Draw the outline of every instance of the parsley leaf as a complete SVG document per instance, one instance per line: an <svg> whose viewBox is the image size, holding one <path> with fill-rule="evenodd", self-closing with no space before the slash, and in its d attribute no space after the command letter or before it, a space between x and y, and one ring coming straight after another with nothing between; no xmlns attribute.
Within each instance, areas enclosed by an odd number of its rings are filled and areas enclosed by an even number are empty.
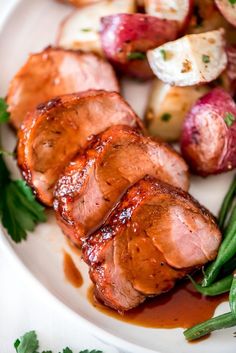
<svg viewBox="0 0 236 353"><path fill-rule="evenodd" d="M92 30L89 28L82 28L81 31L84 32L90 32Z"/></svg>
<svg viewBox="0 0 236 353"><path fill-rule="evenodd" d="M228 0L231 5L232 5L236 4L236 0Z"/></svg>
<svg viewBox="0 0 236 353"><path fill-rule="evenodd" d="M37 351L39 347L39 343L37 337L37 335L35 331L31 331L26 333L21 337L15 341L14 346L17 353L38 353ZM98 350L84 350L79 352L80 353L103 353L102 351ZM62 353L73 353L73 351L68 347L67 347L63 349ZM54 353L50 350L46 350L48 351L44 351L41 353Z"/></svg>
<svg viewBox="0 0 236 353"><path fill-rule="evenodd" d="M231 127L236 120L236 118L232 113L228 112L227 112L224 118L224 120L227 126L230 127Z"/></svg>
<svg viewBox="0 0 236 353"><path fill-rule="evenodd" d="M39 345L36 333L35 331L32 331L28 332L21 337L15 341L14 346L17 353L36 353L36 351L39 347Z"/></svg>
<svg viewBox="0 0 236 353"><path fill-rule="evenodd" d="M33 194L30 188L26 184L23 180L9 180L5 185L3 190L1 190L1 208L0 212L2 220L3 225L7 230L12 239L17 243L27 238L27 231L33 231L36 224L40 222L44 222L46 219L44 211L44 207L37 203Z"/></svg>
<svg viewBox="0 0 236 353"><path fill-rule="evenodd" d="M142 52L130 52L129 54L128 52L127 59L130 60L144 60L146 58L146 54Z"/></svg>
<svg viewBox="0 0 236 353"><path fill-rule="evenodd" d="M68 347L67 347L63 349L62 353L73 353L71 349Z"/></svg>
<svg viewBox="0 0 236 353"><path fill-rule="evenodd" d="M165 113L161 116L161 120L167 122L172 118L171 114L169 113Z"/></svg>
<svg viewBox="0 0 236 353"><path fill-rule="evenodd" d="M19 242L27 237L27 231L33 231L37 223L46 221L44 209L36 200L31 190L23 180L11 180L10 174L4 161L2 154L11 154L0 149L0 219L3 225L7 230L9 235L15 242ZM10 114L6 112L7 106L4 100L0 97L0 123L6 122Z"/></svg>
<svg viewBox="0 0 236 353"><path fill-rule="evenodd" d="M10 114L7 111L8 106L3 98L0 98L0 123L3 123L8 121L9 119Z"/></svg>
<svg viewBox="0 0 236 353"><path fill-rule="evenodd" d="M203 54L202 57L203 64L204 63L209 63L210 61L210 57L207 55Z"/></svg>

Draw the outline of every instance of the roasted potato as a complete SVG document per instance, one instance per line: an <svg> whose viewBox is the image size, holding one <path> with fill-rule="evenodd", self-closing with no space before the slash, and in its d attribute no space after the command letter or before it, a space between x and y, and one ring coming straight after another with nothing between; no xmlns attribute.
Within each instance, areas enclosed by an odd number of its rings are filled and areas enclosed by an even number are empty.
<svg viewBox="0 0 236 353"><path fill-rule="evenodd" d="M176 38L177 36L178 27L176 21L161 20L155 17L139 13L134 14L119 14L111 16L102 17L101 38L102 46L106 56L115 66L123 72L132 76L143 79L147 79L153 76L153 74L146 60L146 54L147 50L153 48Z"/></svg>
<svg viewBox="0 0 236 353"><path fill-rule="evenodd" d="M91 51L103 55L99 34L100 25L100 21L101 17L113 14L120 13L131 13L135 12L136 7L135 0L117 0L111 1L107 0L96 3L92 5L83 7L75 11L63 21L60 27L59 32L57 38L57 45L64 48L73 50L80 49L86 51Z"/></svg>
<svg viewBox="0 0 236 353"><path fill-rule="evenodd" d="M227 48L228 64L226 70L226 75L229 81L230 89L230 91L235 98L236 96L236 46L231 46Z"/></svg>
<svg viewBox="0 0 236 353"><path fill-rule="evenodd" d="M145 11L150 15L155 16L161 19L173 20L177 21L179 28L180 32L184 31L188 25L191 18L192 13L193 9L193 0L174 0L170 1L162 0L145 0Z"/></svg>
<svg viewBox="0 0 236 353"><path fill-rule="evenodd" d="M185 159L194 173L204 176L229 171L236 167L236 105L230 94L221 88L216 88L198 100L189 113L184 122L181 139L181 147L182 153Z"/></svg>
<svg viewBox="0 0 236 353"><path fill-rule="evenodd" d="M174 141L179 139L184 118L192 106L197 100L199 98L208 92L209 88L207 85L186 87L180 87L172 86L156 79L153 83L146 114L146 122L150 135L157 136L166 141Z"/></svg>
<svg viewBox="0 0 236 353"><path fill-rule="evenodd" d="M209 31L215 30L219 28L224 28L225 32L225 36L228 43L232 44L236 44L236 29L227 21L225 19L220 12L215 4L214 0L194 0L194 8L193 15L187 30L187 33L194 33L192 34L203 33Z"/></svg>
<svg viewBox="0 0 236 353"><path fill-rule="evenodd" d="M224 70L227 64L227 57L225 47L224 30L222 29L199 34L187 35L175 41L167 43L153 50L149 50L147 54L150 66L157 77L168 84L179 86L190 86L202 83L210 82L217 78Z"/></svg>
<svg viewBox="0 0 236 353"><path fill-rule="evenodd" d="M215 0L215 2L218 8L226 20L234 26L236 27L236 2L228 0Z"/></svg>

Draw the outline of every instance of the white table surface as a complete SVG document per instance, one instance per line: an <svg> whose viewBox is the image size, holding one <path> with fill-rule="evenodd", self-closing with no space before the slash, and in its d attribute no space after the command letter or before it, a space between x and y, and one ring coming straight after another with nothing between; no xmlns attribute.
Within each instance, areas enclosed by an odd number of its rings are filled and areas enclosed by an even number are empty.
<svg viewBox="0 0 236 353"><path fill-rule="evenodd" d="M116 349L111 347L106 344L101 342L83 327L79 326L75 317L56 304L54 305L47 295L41 292L32 280L26 275L15 261L0 246L0 353L10 353L15 351L13 346L14 340L29 330L36 330L41 345L40 350L46 350L50 349L56 353L68 346L76 353L82 349L99 349L106 353L119 353ZM0 29L6 15L17 0L0 0ZM35 2L41 0L31 0Z"/></svg>

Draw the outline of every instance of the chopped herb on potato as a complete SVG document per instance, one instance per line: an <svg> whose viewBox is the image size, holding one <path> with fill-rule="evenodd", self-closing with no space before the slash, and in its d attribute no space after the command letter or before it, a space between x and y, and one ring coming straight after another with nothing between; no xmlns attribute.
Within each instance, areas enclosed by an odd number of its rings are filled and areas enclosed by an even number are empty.
<svg viewBox="0 0 236 353"><path fill-rule="evenodd" d="M163 49L161 49L160 52L162 56L163 60L167 60L167 54L165 50Z"/></svg>
<svg viewBox="0 0 236 353"><path fill-rule="evenodd" d="M232 126L236 119L236 118L233 114L228 112L229 113L226 113L224 120L226 124L228 127Z"/></svg>
<svg viewBox="0 0 236 353"><path fill-rule="evenodd" d="M161 120L167 122L172 118L170 117L172 117L170 113L165 113L161 116Z"/></svg>
<svg viewBox="0 0 236 353"><path fill-rule="evenodd" d="M209 63L210 61L210 57L207 55L203 54L202 57L202 61L205 63Z"/></svg>
<svg viewBox="0 0 236 353"><path fill-rule="evenodd" d="M81 30L81 31L86 32L90 32L92 30L89 28L84 28L82 29Z"/></svg>
<svg viewBox="0 0 236 353"><path fill-rule="evenodd" d="M228 0L231 5L232 5L236 4L236 0Z"/></svg>
<svg viewBox="0 0 236 353"><path fill-rule="evenodd" d="M141 52L130 52L132 53L128 53L127 58L129 60L144 60L146 57L145 53Z"/></svg>

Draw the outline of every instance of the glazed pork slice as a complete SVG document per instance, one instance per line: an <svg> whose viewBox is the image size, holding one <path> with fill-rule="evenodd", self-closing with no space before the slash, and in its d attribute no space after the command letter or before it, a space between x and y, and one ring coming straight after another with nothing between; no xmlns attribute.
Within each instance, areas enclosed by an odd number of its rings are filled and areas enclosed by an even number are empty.
<svg viewBox="0 0 236 353"><path fill-rule="evenodd" d="M187 190L189 185L188 168L183 159L170 147L164 143L155 141L150 138L144 136L131 127L118 125L120 126L113 126L104 132L94 138L90 145L83 155L80 155L70 163L56 185L54 206L59 224L66 235L72 239L75 244L80 245L81 239L85 238L101 225L105 218L128 187L147 174L157 177L164 181Z"/></svg>
<svg viewBox="0 0 236 353"><path fill-rule="evenodd" d="M85 91L89 89L102 89L110 91L119 91L119 86L112 66L107 62L94 54L48 47L41 52L30 55L27 61L11 81L7 97L7 103L9 107L10 117L11 124L18 130L27 112L32 110L39 104L59 95Z"/></svg>
<svg viewBox="0 0 236 353"><path fill-rule="evenodd" d="M18 164L26 181L33 189L36 195L41 202L48 206L52 206L53 200L53 192L54 186L63 170L70 161L79 153L83 150L90 136L99 133L103 131L112 125L119 124L125 124L138 128L142 128L142 124L140 120L129 106L118 93L112 92L91 90L83 93L78 93L61 96L40 105L33 111L28 114L19 132L19 138L17 150L18 160Z"/></svg>
<svg viewBox="0 0 236 353"><path fill-rule="evenodd" d="M212 215L186 192L151 177L146 176L129 189L102 227L87 239L83 246L83 258L90 267L90 276L95 285L97 297L110 307L120 311L125 311L133 308L143 302L145 298L155 296L170 290L177 281L201 266L215 258L221 239L221 235Z"/></svg>

